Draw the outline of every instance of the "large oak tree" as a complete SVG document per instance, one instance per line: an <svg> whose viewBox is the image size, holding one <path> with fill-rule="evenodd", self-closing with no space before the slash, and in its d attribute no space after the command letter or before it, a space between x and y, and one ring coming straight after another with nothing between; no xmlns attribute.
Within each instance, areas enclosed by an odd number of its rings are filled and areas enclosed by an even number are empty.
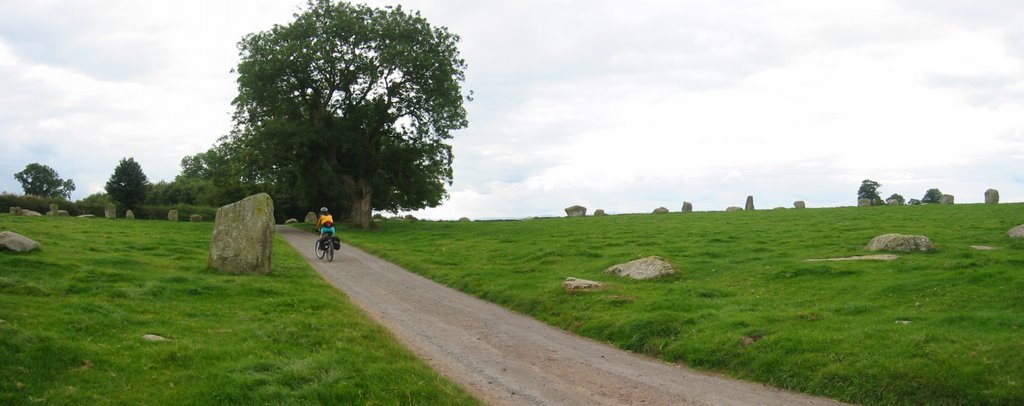
<svg viewBox="0 0 1024 406"><path fill-rule="evenodd" d="M307 201L311 206L334 203L346 206L351 223L370 228L372 210L408 210L437 206L447 195L444 186L452 181L452 152L448 141L453 131L467 126L462 84L466 65L457 48L459 38L443 27L433 27L418 13L409 13L399 7L381 9L324 0L310 1L307 10L296 15L293 23L246 36L239 44L241 60L238 69L235 127L225 143L239 161L247 183L287 186L290 195Z"/></svg>

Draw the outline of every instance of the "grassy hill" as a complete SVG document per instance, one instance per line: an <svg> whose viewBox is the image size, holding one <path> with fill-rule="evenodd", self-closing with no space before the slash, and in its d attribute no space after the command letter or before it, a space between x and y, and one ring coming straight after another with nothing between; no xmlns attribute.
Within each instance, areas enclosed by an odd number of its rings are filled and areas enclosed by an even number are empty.
<svg viewBox="0 0 1024 406"><path fill-rule="evenodd" d="M383 222L376 232L345 231L342 238L427 277L580 334L629 350L780 387L866 404L1024 404L1024 241L1007 238L1006 231L1024 221L1024 204L912 206L614 216L494 222ZM938 246L936 252L905 254L893 262L809 262L805 259L862 255L869 239L883 233L924 234ZM656 254L672 262L682 273L658 281L632 281L601 273L610 265ZM568 294L559 285L569 276L603 282L608 288L595 292ZM971 246L996 247L983 252Z"/></svg>
<svg viewBox="0 0 1024 406"><path fill-rule="evenodd" d="M316 274L285 241L275 240L273 272L270 276L236 276L219 274L206 268L212 224L43 217L14 217L0 213L0 228L29 236L42 244L43 250L20 254L0 250L0 404L363 404L477 404L464 390L436 374ZM172 341L152 342L141 339L146 334L158 334Z"/></svg>

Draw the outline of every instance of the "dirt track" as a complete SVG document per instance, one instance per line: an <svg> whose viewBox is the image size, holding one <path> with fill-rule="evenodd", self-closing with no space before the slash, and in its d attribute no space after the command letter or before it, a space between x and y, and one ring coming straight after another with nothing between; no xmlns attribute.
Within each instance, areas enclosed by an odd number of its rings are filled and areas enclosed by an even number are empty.
<svg viewBox="0 0 1024 406"><path fill-rule="evenodd" d="M347 294L352 301L361 307L440 373L459 383L490 405L548 404L553 405L796 405L839 404L831 400L812 397L696 371L630 353L550 327L540 322L433 282L350 246L343 246L332 262L318 261L313 254L314 236L291 227L279 226L277 230L327 281Z"/></svg>

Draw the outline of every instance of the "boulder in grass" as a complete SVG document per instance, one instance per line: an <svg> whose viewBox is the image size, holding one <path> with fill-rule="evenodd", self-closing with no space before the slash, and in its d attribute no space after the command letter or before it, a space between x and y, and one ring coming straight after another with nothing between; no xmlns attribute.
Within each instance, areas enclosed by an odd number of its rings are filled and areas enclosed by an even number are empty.
<svg viewBox="0 0 1024 406"><path fill-rule="evenodd" d="M598 209L594 211L593 216L605 216L607 215L604 209Z"/></svg>
<svg viewBox="0 0 1024 406"><path fill-rule="evenodd" d="M1009 230L1007 233L1010 238L1024 238L1024 224L1015 227Z"/></svg>
<svg viewBox="0 0 1024 406"><path fill-rule="evenodd" d="M21 215L26 216L34 216L32 217L38 216L42 216L42 214L38 212L32 210L26 209L22 209L21 211Z"/></svg>
<svg viewBox="0 0 1024 406"><path fill-rule="evenodd" d="M285 224L293 224L298 223L298 220L294 218L290 218L285 221Z"/></svg>
<svg viewBox="0 0 1024 406"><path fill-rule="evenodd" d="M725 212L730 212L743 211L743 208L735 206L733 206L726 208Z"/></svg>
<svg viewBox="0 0 1024 406"><path fill-rule="evenodd" d="M133 210L126 210L125 217L126 219L130 220L134 220L135 218L135 216Z"/></svg>
<svg viewBox="0 0 1024 406"><path fill-rule="evenodd" d="M669 210L667 208L663 207L659 207L655 209L654 209L652 213L655 214L665 214L669 213Z"/></svg>
<svg viewBox="0 0 1024 406"><path fill-rule="evenodd" d="M274 217L273 201L267 193L260 193L231 204L220 207L216 213L213 233L211 238L210 253L208 262L210 267L226 273L259 274L267 274L271 272L271 260L275 222Z"/></svg>
<svg viewBox="0 0 1024 406"><path fill-rule="evenodd" d="M57 216L62 217L66 217L70 216L70 213L68 211L64 210L58 210L57 212Z"/></svg>
<svg viewBox="0 0 1024 406"><path fill-rule="evenodd" d="M934 250L934 245L926 236L918 235L886 234L877 236L871 240L865 249L869 251L895 251L904 252L921 251L925 252Z"/></svg>
<svg viewBox="0 0 1024 406"><path fill-rule="evenodd" d="M57 216L59 208L57 204L52 204L52 202L49 206L50 209L47 213L47 215L52 216Z"/></svg>
<svg viewBox="0 0 1024 406"><path fill-rule="evenodd" d="M564 209L568 217L581 217L586 216L587 208L579 205L574 205Z"/></svg>
<svg viewBox="0 0 1024 406"><path fill-rule="evenodd" d="M607 273L639 280L653 279L676 273L676 271L673 266L662 258L657 256L653 256L611 266L603 272Z"/></svg>
<svg viewBox="0 0 1024 406"><path fill-rule="evenodd" d="M603 288L603 284L599 282L589 280L573 278L574 277L568 277L562 284L563 289L567 291L572 291L595 290Z"/></svg>
<svg viewBox="0 0 1024 406"><path fill-rule="evenodd" d="M37 242L17 233L9 231L2 231L0 234L0 250L8 250L16 252L25 252L40 249L40 244Z"/></svg>

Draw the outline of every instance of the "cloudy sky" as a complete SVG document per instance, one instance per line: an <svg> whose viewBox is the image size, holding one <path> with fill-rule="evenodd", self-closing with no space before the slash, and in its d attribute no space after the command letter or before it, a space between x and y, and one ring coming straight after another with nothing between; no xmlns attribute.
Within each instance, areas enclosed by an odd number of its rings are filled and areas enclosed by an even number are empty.
<svg viewBox="0 0 1024 406"><path fill-rule="evenodd" d="M454 134L455 180L445 205L416 214L429 218L483 218L562 214L573 203L614 213L648 212L661 205L675 211L687 200L698 210L721 210L753 195L758 208L787 206L800 199L812 207L853 205L862 179L881 182L881 194L919 198L931 187L956 196L957 203L980 203L987 188L999 189L1003 201L1024 202L1024 23L1024 1L818 1L571 1L411 1L401 3L462 37L461 50L469 65L465 87L475 92L475 100L468 104L470 127ZM100 191L121 157L134 157L152 181L174 179L182 157L206 150L230 129L238 40L245 34L289 22L305 1L96 0L30 1L0 0L0 191L22 192L13 175L33 161L48 165L77 182L76 199ZM375 7L396 3L370 1Z"/></svg>

